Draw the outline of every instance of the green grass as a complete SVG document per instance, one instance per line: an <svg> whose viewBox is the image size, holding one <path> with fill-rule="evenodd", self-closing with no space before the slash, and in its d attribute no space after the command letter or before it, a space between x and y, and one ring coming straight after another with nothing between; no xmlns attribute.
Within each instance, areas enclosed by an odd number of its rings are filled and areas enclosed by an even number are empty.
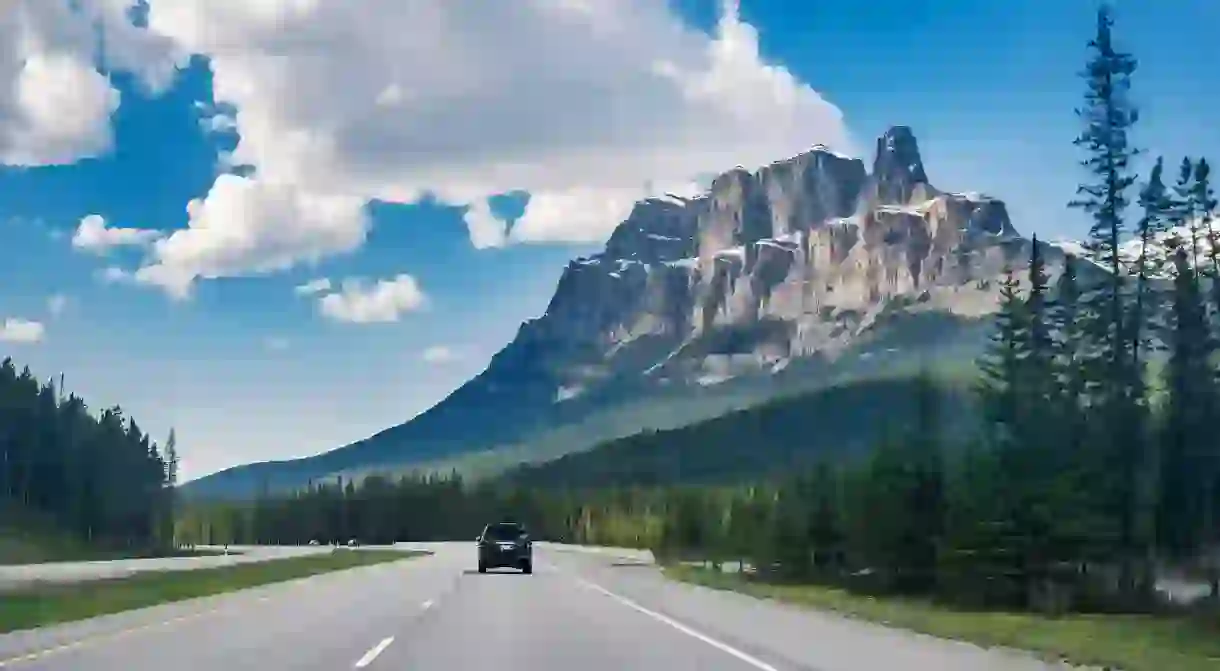
<svg viewBox="0 0 1220 671"><path fill-rule="evenodd" d="M1126 671L1212 671L1220 670L1220 621L1185 616L1073 615L1053 619L1032 614L956 610L922 600L860 596L838 589L823 586L770 584L747 580L740 576L685 566L665 567L664 571L671 578L712 588L737 591L758 597L773 599L951 639L967 641L987 647L997 646L1027 650L1052 659L1064 659L1076 664L1114 666Z"/></svg>
<svg viewBox="0 0 1220 671"><path fill-rule="evenodd" d="M5 592L0 599L0 633L43 626L188 599L213 595L331 572L405 559L427 553L380 550L337 550L330 553L217 568L165 573L144 573L125 578L96 581L72 585L42 585Z"/></svg>

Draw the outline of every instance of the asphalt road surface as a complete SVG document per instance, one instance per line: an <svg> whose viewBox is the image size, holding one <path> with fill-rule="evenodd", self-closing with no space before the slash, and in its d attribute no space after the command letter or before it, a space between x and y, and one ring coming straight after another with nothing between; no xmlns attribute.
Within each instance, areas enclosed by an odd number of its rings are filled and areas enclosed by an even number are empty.
<svg viewBox="0 0 1220 671"><path fill-rule="evenodd" d="M646 563L604 554L535 547L535 574L527 576L513 571L476 573L473 542L431 545L434 556L389 563L36 630L0 635L0 666L7 671L127 671L194 670L336 671L341 669L447 671L496 669L508 671L861 671L911 669L947 671L1043 671L1056 668L1019 653L991 651L722 592L667 581Z"/></svg>

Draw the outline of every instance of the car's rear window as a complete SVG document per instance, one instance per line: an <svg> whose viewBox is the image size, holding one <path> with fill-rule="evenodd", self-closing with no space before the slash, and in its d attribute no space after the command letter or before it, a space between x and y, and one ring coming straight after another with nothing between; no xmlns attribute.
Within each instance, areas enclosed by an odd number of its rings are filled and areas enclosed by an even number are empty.
<svg viewBox="0 0 1220 671"><path fill-rule="evenodd" d="M515 540L525 532L520 525L512 524L496 524L488 526L485 533L485 537L494 540Z"/></svg>

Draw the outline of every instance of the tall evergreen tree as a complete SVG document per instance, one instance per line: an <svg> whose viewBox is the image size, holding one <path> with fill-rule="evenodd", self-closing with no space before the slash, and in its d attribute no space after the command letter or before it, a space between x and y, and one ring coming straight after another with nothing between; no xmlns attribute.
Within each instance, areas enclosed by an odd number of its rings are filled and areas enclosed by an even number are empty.
<svg viewBox="0 0 1220 671"><path fill-rule="evenodd" d="M1055 400L1054 371L1055 349L1052 314L1054 305L1049 292L1049 279L1043 247L1035 235L1031 240L1027 271L1028 294L1025 300L1024 311L1027 328L1024 360L1021 364L1023 417L1019 420L1026 429L1026 439L1041 448L1049 448L1055 441L1054 432L1058 430L1048 421L1054 413L1052 404Z"/></svg>
<svg viewBox="0 0 1220 671"><path fill-rule="evenodd" d="M1217 199L1211 180L1211 166L1205 158L1200 158L1194 167L1194 180L1190 195L1192 207L1198 218L1198 227L1201 231L1200 237L1204 240L1207 260L1205 267L1196 267L1196 273L1206 276L1211 280L1211 298L1213 314L1220 315L1220 223L1216 219L1220 203Z"/></svg>
<svg viewBox="0 0 1220 671"><path fill-rule="evenodd" d="M1088 45L1092 55L1083 74L1086 83L1085 102L1076 112L1085 127L1074 143L1089 155L1081 162L1093 179L1079 186L1071 206L1085 211L1093 218L1087 246L1092 256L1109 270L1107 276L1083 296L1091 354L1099 360L1098 401L1107 420L1099 425L1092 448L1111 453L1108 459L1099 454L1099 462L1111 461L1120 467L1111 482L1098 482L1098 486L1107 490L1103 506L1117 512L1118 537L1116 550L1122 564L1121 586L1129 592L1134 585L1134 560L1140 554L1137 533L1139 511L1137 498L1143 427L1136 426L1136 376L1126 331L1127 320L1126 271L1122 250L1125 212L1129 204L1128 192L1138 179L1131 164L1136 152L1128 138L1139 114L1129 99L1130 80L1137 67L1137 59L1116 47L1113 37L1113 10L1104 3L1097 12L1096 34Z"/></svg>
<svg viewBox="0 0 1220 671"><path fill-rule="evenodd" d="M1209 332L1204 303L1186 245L1173 245L1173 291L1165 337L1169 351L1166 379L1165 415L1162 423L1158 520L1158 534L1162 546L1176 557L1185 557L1198 549L1198 531L1202 522L1200 512L1203 501L1203 479L1194 459L1203 446L1211 442L1211 430L1208 425L1209 409L1215 402L1211 381L1200 375L1200 370L1207 370Z"/></svg>
<svg viewBox="0 0 1220 671"><path fill-rule="evenodd" d="M1187 256L1187 262L1198 272L1200 265L1201 238L1197 205L1194 198L1195 178L1195 165L1189 157L1184 157L1180 164L1177 179L1173 187L1170 199L1169 216L1170 224L1183 241L1181 245Z"/></svg>
<svg viewBox="0 0 1220 671"><path fill-rule="evenodd" d="M1016 442L1020 431L1019 423L1022 412L1021 385L1022 365L1028 354L1028 319L1025 305L1019 294L1019 284L1011 270L1007 270L1000 285L998 310L987 348L978 363L980 377L977 388L986 419L990 442L1001 444Z"/></svg>
<svg viewBox="0 0 1220 671"><path fill-rule="evenodd" d="M915 579L924 583L917 586L927 590L934 584L937 561L937 548L943 534L945 486L943 409L937 383L928 370L924 368L916 378L914 388L915 413L909 441L912 451L910 462L912 481L910 486L909 507L911 513L909 552Z"/></svg>
<svg viewBox="0 0 1220 671"><path fill-rule="evenodd" d="M1170 229L1170 218L1173 205L1162 178L1164 163L1162 158L1158 158L1151 171L1147 182L1140 191L1139 201L1142 211L1137 227L1139 246L1135 265L1136 285L1136 295L1128 328L1133 366L1136 372L1137 398L1144 399L1142 388L1147 351L1151 343L1148 336L1156 330L1161 306L1158 293L1153 290L1152 280L1163 278L1166 270L1162 247L1165 242L1165 235Z"/></svg>
<svg viewBox="0 0 1220 671"><path fill-rule="evenodd" d="M1117 368L1123 364L1123 348L1121 342L1124 267L1121 252L1124 234L1124 213L1129 204L1128 191L1138 179L1130 164L1138 151L1131 147L1128 136L1139 115L1129 99L1130 79L1138 64L1134 57L1117 49L1113 39L1113 12L1108 3L1098 9L1095 37L1088 43L1092 55L1082 75L1086 81L1085 103L1075 112L1085 127L1073 143L1089 154L1081 163L1094 179L1077 187L1077 198L1068 205L1088 213L1093 220L1086 247L1096 261L1109 269L1110 273L1094 300L1098 310L1106 319L1104 337L1110 366ZM1115 381L1123 376L1115 372Z"/></svg>
<svg viewBox="0 0 1220 671"><path fill-rule="evenodd" d="M1211 183L1211 167L1202 157L1195 165L1193 187L1189 196L1204 240L1207 257L1206 271L1195 268L1196 277L1203 275L1209 278L1213 329L1205 343L1205 353L1198 371L1215 370L1216 336L1215 329L1220 327L1220 230L1216 219L1220 204ZM1213 440L1200 443L1202 476L1204 480L1203 496L1202 543L1209 558L1207 569L1212 599L1220 599L1220 560L1215 556L1220 550L1220 486L1220 443ZM1220 417L1220 379L1214 375L1208 382L1200 381L1209 391L1205 423L1212 427Z"/></svg>
<svg viewBox="0 0 1220 671"><path fill-rule="evenodd" d="M1086 438L1086 408L1087 371L1082 351L1082 326L1080 316L1080 290L1077 269L1077 257L1065 253L1055 292L1056 298L1049 315L1054 350L1053 359L1054 424L1062 429L1059 434L1062 451L1075 454L1083 445Z"/></svg>

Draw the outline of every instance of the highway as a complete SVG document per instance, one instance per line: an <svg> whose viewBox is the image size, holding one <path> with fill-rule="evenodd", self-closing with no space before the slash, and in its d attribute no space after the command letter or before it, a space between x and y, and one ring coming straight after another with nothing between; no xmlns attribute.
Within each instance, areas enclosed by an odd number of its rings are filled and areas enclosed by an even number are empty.
<svg viewBox="0 0 1220 671"><path fill-rule="evenodd" d="M41 629L0 635L0 669L19 671L106 671L256 669L263 671L336 671L341 669L447 671L494 669L530 671L695 671L867 671L885 669L936 669L940 671L1042 671L1066 667L1046 664L1020 653L991 651L747 597L668 581L641 559L553 546L535 546L535 574L525 575L510 571L477 574L473 542L425 545L434 555L377 565Z"/></svg>

